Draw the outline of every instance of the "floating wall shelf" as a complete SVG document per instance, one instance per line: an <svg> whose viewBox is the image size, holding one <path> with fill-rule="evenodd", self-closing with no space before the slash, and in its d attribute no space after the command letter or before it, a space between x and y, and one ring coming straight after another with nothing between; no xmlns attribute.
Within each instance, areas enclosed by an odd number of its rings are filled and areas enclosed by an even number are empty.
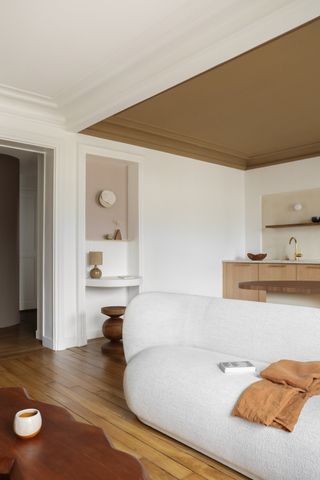
<svg viewBox="0 0 320 480"><path fill-rule="evenodd" d="M266 225L265 228L281 228L300 227L311 227L320 226L320 223L307 222L305 223L285 224L273 225Z"/></svg>
<svg viewBox="0 0 320 480"><path fill-rule="evenodd" d="M126 287L139 286L142 282L142 278L138 276L106 276L99 279L95 279L87 278L86 281L86 287L114 288L121 287Z"/></svg>

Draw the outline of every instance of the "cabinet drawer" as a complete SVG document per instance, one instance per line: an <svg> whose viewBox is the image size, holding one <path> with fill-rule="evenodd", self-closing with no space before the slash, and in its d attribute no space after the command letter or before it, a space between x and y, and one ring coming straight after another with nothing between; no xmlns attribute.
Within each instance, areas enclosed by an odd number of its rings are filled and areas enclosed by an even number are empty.
<svg viewBox="0 0 320 480"><path fill-rule="evenodd" d="M224 289L223 294L224 298L238 299L245 300L259 301L259 292L252 290L239 289L239 282L246 281L251 281L258 280L258 265L251 264L247 263L224 263Z"/></svg>
<svg viewBox="0 0 320 480"><path fill-rule="evenodd" d="M320 265L316 265L315 264L311 265L298 265L297 268L297 280L306 281L320 281Z"/></svg>
<svg viewBox="0 0 320 480"><path fill-rule="evenodd" d="M297 265L277 264L259 264L259 280L297 280Z"/></svg>

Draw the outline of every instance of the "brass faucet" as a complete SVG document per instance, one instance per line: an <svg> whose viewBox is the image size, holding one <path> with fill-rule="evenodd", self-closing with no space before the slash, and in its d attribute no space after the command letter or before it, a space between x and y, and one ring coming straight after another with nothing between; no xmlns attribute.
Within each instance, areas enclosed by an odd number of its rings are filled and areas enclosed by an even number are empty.
<svg viewBox="0 0 320 480"><path fill-rule="evenodd" d="M298 252L297 244L297 240L296 238L292 236L289 241L289 246L294 240L295 244L295 261L296 261L302 257L304 255L300 252Z"/></svg>

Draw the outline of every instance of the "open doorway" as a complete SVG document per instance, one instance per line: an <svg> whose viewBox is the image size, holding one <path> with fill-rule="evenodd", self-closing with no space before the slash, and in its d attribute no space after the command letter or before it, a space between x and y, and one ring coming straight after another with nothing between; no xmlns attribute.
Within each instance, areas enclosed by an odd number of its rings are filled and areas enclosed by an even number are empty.
<svg viewBox="0 0 320 480"><path fill-rule="evenodd" d="M23 351L31 351L42 348L42 343L44 327L43 322L44 314L47 310L49 320L52 314L52 281L50 277L45 281L46 271L50 270L52 262L49 255L45 263L46 243L52 248L52 201L48 198L48 208L46 213L46 195L45 190L47 186L47 196L52 194L52 162L46 162L46 154L35 150L0 144L0 220L1 224L0 253L0 358ZM46 178L46 163L48 163L48 178Z"/></svg>

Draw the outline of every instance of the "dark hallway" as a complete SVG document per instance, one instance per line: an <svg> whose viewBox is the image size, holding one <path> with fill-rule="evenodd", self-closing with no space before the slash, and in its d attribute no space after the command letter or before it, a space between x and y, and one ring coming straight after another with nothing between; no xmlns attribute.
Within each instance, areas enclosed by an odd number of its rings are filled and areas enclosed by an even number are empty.
<svg viewBox="0 0 320 480"><path fill-rule="evenodd" d="M20 312L20 323L13 326L0 329L0 358L9 357L41 349L43 348L41 342L35 338L35 334L37 327L37 310L25 310Z"/></svg>

